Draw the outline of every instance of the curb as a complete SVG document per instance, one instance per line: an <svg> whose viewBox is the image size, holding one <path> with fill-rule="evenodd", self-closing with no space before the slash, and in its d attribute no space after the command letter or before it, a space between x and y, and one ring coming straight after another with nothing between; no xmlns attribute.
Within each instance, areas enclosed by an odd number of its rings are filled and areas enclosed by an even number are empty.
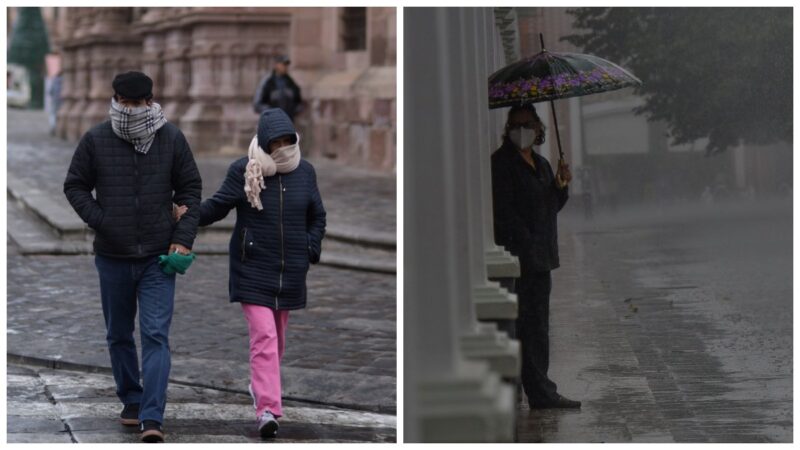
<svg viewBox="0 0 800 450"><path fill-rule="evenodd" d="M342 269L392 275L396 274L396 263L387 261L373 261L356 258L341 254L328 252L323 254L319 264ZM20 242L14 239L15 243L19 246L21 255L59 255L63 256L72 255L93 254L92 242L75 241L71 242L39 242L35 244L28 244ZM227 245L201 247L195 252L199 255L228 255L228 249Z"/></svg>
<svg viewBox="0 0 800 450"><path fill-rule="evenodd" d="M19 246L22 255L72 255L93 253L93 248L90 238L94 233L79 219L75 213L52 199L47 193L30 186L25 180L9 175L7 193L19 206L43 221L49 228L57 233L61 240L51 238L32 242L17 238L13 231L9 231L10 238ZM320 264L338 268L385 274L396 274L395 236L388 233L373 233L338 228L328 229L326 236L335 242L341 242L378 252L371 257L357 256L339 251L323 253ZM228 254L228 244L207 244L199 243L196 248L198 254ZM224 222L198 231L198 237L232 232L233 224Z"/></svg>
<svg viewBox="0 0 800 450"><path fill-rule="evenodd" d="M112 374L111 368L80 363L27 356L8 352L7 355L7 363L14 363L24 365L29 365L43 367L51 369L70 370L91 373ZM283 399L286 400L350 410L364 411L376 413L396 415L396 407L377 405L350 404L335 402L325 402L317 400L298 397L284 396ZM169 383L185 386L205 388L220 391L246 395L250 395L248 391L236 389L224 388L208 384L191 382L169 378Z"/></svg>
<svg viewBox="0 0 800 450"><path fill-rule="evenodd" d="M7 178L7 190L8 194L44 221L62 237L85 237L91 235L91 230L77 216L73 211L53 200L52 195L32 186L24 179L11 175ZM396 250L396 235L392 233L375 232L361 229L352 229L337 227L329 227L326 231L326 237L333 240L369 247ZM217 232L230 232L233 228L233 221L223 221L203 229L198 230L198 235Z"/></svg>

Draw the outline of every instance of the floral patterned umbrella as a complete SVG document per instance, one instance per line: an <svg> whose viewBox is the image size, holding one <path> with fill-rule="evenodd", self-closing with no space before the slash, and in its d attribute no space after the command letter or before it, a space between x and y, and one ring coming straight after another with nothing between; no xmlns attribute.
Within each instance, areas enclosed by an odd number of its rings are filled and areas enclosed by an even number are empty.
<svg viewBox="0 0 800 450"><path fill-rule="evenodd" d="M489 78L489 107L492 109L522 104L550 101L555 125L560 157L563 158L554 107L553 100L610 91L632 86L640 85L641 81L629 72L613 63L595 56L575 53L551 53L544 48L543 36L540 32L542 51L534 55L507 66L493 73Z"/></svg>

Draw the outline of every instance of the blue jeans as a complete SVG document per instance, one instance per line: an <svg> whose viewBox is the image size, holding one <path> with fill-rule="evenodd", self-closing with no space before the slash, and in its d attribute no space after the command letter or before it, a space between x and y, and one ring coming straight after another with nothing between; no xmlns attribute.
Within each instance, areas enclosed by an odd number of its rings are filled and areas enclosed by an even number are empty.
<svg viewBox="0 0 800 450"><path fill-rule="evenodd" d="M166 402L166 393L171 364L168 337L173 310L175 287L175 274L167 275L161 270L156 256L140 259L120 259L96 255L95 262L99 274L102 305L107 333L107 340L117 395L123 404L140 403L139 421L152 420L162 423ZM142 386L140 376L134 333L138 298L139 322L142 347Z"/></svg>

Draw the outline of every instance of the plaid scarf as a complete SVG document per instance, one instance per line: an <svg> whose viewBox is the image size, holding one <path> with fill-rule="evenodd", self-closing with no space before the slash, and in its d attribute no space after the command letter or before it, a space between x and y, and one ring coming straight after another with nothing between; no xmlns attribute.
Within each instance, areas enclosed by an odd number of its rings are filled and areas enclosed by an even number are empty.
<svg viewBox="0 0 800 450"><path fill-rule="evenodd" d="M167 122L160 105L154 102L151 106L145 106L133 108L123 106L112 98L111 107L109 111L113 131L120 138L134 145L135 151L145 154L147 153L154 139L155 133Z"/></svg>

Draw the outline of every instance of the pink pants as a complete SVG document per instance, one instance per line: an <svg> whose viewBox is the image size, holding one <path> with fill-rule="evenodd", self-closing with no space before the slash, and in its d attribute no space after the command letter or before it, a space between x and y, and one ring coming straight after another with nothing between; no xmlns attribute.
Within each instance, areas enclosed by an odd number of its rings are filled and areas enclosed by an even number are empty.
<svg viewBox="0 0 800 450"><path fill-rule="evenodd" d="M246 303L241 303L244 314L248 323L250 343L250 357L251 383L253 393L255 397L256 413L257 418L267 410L277 417L282 416L280 361L284 352L285 344L285 333L289 311L284 310L276 311L264 306Z"/></svg>

